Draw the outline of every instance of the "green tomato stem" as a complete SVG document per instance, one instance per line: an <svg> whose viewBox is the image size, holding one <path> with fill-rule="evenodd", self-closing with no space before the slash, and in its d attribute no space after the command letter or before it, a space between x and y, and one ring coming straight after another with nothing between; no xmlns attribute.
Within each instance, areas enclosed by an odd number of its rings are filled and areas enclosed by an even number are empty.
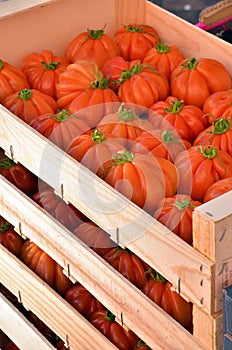
<svg viewBox="0 0 232 350"><path fill-rule="evenodd" d="M56 115L54 119L59 122L63 122L66 121L71 114L70 113L67 109L64 109L62 110Z"/></svg>
<svg viewBox="0 0 232 350"><path fill-rule="evenodd" d="M27 101L27 100L32 98L32 90L28 89L23 89L18 93L18 97L22 99L23 101Z"/></svg>
<svg viewBox="0 0 232 350"><path fill-rule="evenodd" d="M41 63L44 67L45 70L53 70L53 71L59 68L60 64L60 62L54 62L46 63L45 61L41 61Z"/></svg>
<svg viewBox="0 0 232 350"><path fill-rule="evenodd" d="M189 70L193 70L197 67L198 63L198 60L195 58L188 58L188 59L184 61L181 65L182 67L187 69Z"/></svg>
<svg viewBox="0 0 232 350"><path fill-rule="evenodd" d="M178 142L180 141L178 137L175 137L171 131L164 131L162 134L162 141L169 145L173 143L174 142Z"/></svg>
<svg viewBox="0 0 232 350"><path fill-rule="evenodd" d="M8 169L12 167L14 165L15 165L14 161L10 159L7 157L3 157L0 161L0 168Z"/></svg>
<svg viewBox="0 0 232 350"><path fill-rule="evenodd" d="M177 100L173 101L170 108L164 108L165 112L170 113L176 114L180 113L181 109L182 110L184 102L183 100Z"/></svg>
<svg viewBox="0 0 232 350"><path fill-rule="evenodd" d="M220 134L218 135L225 133L231 128L231 124L229 120L222 118L221 118L217 120L213 127L212 134Z"/></svg>
<svg viewBox="0 0 232 350"><path fill-rule="evenodd" d="M117 113L119 118L118 118L119 120L130 121L135 119L140 120L140 119L137 115L134 110L128 110L124 108L124 104L122 103L118 109Z"/></svg>
<svg viewBox="0 0 232 350"><path fill-rule="evenodd" d="M8 222L4 223L0 223L0 233L4 233L5 232L10 228L11 224Z"/></svg>
<svg viewBox="0 0 232 350"><path fill-rule="evenodd" d="M0 71L3 67L3 62L0 58Z"/></svg>
<svg viewBox="0 0 232 350"><path fill-rule="evenodd" d="M107 312L105 318L111 322L113 322L111 323L115 322L115 316L111 311L107 310Z"/></svg>
<svg viewBox="0 0 232 350"><path fill-rule="evenodd" d="M187 207L194 208L194 205L193 207L189 199L186 198L182 198L181 201L177 201L175 204L175 206L178 210L182 211L186 209Z"/></svg>
<svg viewBox="0 0 232 350"><path fill-rule="evenodd" d="M98 144L104 141L105 139L104 134L103 132L99 132L96 128L92 133L91 135L92 141L96 144Z"/></svg>
<svg viewBox="0 0 232 350"><path fill-rule="evenodd" d="M155 49L156 49L158 53L162 54L166 54L170 52L171 51L171 47L170 47L164 43L164 42L161 38L159 42L158 40L155 44Z"/></svg>

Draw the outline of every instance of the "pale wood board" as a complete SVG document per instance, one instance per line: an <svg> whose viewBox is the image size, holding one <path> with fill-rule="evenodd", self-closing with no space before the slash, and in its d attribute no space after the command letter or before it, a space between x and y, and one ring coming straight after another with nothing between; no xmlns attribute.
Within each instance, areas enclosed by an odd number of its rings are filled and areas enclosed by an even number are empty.
<svg viewBox="0 0 232 350"><path fill-rule="evenodd" d="M0 255L1 259L0 270L0 277L1 281L4 285L9 290L16 296L18 296L20 291L20 299L23 305L30 310L36 315L51 329L62 339L65 341L68 334L68 342L70 345L71 349L81 350L86 349L102 349L116 350L117 348L70 305L60 296L28 268L23 263L10 253L2 246L0 246ZM3 328L7 327L8 320L3 319ZM31 345L30 340L28 344Z"/></svg>
<svg viewBox="0 0 232 350"><path fill-rule="evenodd" d="M12 185L7 186L7 181L0 179L0 188L4 190L0 194L1 201L0 208L3 216L10 222L17 227L19 222L21 223L21 229L24 234L38 245L62 266L67 269L67 264L71 276L83 285L119 319L123 318L123 322L127 327L131 329L152 348L159 349L163 349L164 344L169 349L188 349L188 347L196 349L201 349L202 345L188 332L170 317L161 309L100 257L52 218L39 207L34 204L24 196L21 196L20 204L13 205L19 200L19 191L13 189ZM12 195L7 189L12 188ZM14 275L9 279L14 280Z"/></svg>
<svg viewBox="0 0 232 350"><path fill-rule="evenodd" d="M193 214L193 246L214 262L215 262L214 279L215 300L213 302L213 311L216 312L222 310L223 300L223 296L222 289L232 284L232 191L230 191L221 196L214 199L202 205L195 210Z"/></svg>
<svg viewBox="0 0 232 350"><path fill-rule="evenodd" d="M0 293L0 325L1 329L19 348L24 350L39 349L47 350L50 349L55 349L53 345L26 319L25 316L20 313L15 306L10 303L5 296Z"/></svg>

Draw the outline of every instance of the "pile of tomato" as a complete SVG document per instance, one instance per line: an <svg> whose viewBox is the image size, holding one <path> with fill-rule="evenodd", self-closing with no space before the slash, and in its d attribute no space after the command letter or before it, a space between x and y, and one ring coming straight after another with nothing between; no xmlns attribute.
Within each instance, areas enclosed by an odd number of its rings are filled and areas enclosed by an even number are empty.
<svg viewBox="0 0 232 350"><path fill-rule="evenodd" d="M192 211L198 206L232 189L232 79L226 67L219 61L208 58L185 57L179 47L165 44L165 38L160 38L156 29L152 26L133 23L119 28L112 37L105 33L105 29L80 32L67 43L62 56L58 56L51 50L45 49L40 52L32 52L23 57L20 67L16 67L0 59L0 103L45 137L124 195L191 245L192 241ZM74 233L185 327L191 331L191 305L171 289L172 285L133 253L114 244L107 233L91 222L74 207L55 195L54 190L42 182L38 188L38 179L25 168L4 156L3 151L0 155L0 172ZM35 257L47 262L46 280L112 341L121 349L147 349L133 332L128 339L125 329L116 322L114 316L79 284L72 286L58 265L42 251L36 254L41 249L26 239L15 253L44 279L46 263L41 267Z"/></svg>

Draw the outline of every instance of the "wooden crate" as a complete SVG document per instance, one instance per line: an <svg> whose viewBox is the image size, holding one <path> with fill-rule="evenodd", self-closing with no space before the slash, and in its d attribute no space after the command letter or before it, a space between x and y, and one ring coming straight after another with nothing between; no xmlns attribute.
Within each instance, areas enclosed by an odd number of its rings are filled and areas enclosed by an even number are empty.
<svg viewBox="0 0 232 350"><path fill-rule="evenodd" d="M142 338L153 349L197 349L218 350L222 349L222 289L227 281L232 283L231 275L227 271L231 271L231 247L232 192L199 207L194 212L193 221L194 241L191 247L141 209L132 203L11 113L0 105L0 147L4 149L7 155L21 163L50 185L68 202L72 203L94 222L111 234L112 239L116 241L123 247L127 247L166 277L182 296L193 303L193 335L188 332L158 307L122 276L45 212L31 200L1 177L0 182L0 213L22 233L36 243L62 266L71 278L79 281L126 325ZM0 36L8 38L1 43L1 59L18 65L26 53L43 49L51 49L58 54L62 54L67 43L77 33L90 27L101 28L107 23L106 32L112 34L122 24L134 22L152 24L168 44L176 43L187 57L212 57L223 62L232 75L231 56L232 46L145 0L105 0L84 2L80 0L24 1L11 0L2 4L0 10ZM6 287L16 295L19 290L28 306L63 339L68 335L72 349L83 349L83 344L78 345L78 341L85 338L85 331L74 336L72 328L64 328L67 323L58 315L51 319L40 312L41 306L34 301L33 294L38 278L31 277L31 273L1 247L1 258L0 277ZM97 350L102 340L102 348L113 349L100 334L90 333L99 340L99 345L93 344ZM18 267L30 281L27 290L15 272ZM83 327L83 319L78 315L77 324L79 328ZM67 316L74 311L67 307ZM61 300L57 297L57 301L63 305ZM59 327L65 330L65 335ZM5 274L6 268L10 273Z"/></svg>

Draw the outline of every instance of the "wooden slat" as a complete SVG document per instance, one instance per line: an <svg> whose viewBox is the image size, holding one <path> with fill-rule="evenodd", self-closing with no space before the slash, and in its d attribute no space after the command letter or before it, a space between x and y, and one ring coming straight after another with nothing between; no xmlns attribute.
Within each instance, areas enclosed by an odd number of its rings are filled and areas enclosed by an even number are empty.
<svg viewBox="0 0 232 350"><path fill-rule="evenodd" d="M19 348L24 350L39 349L47 350L50 349L55 349L49 341L43 336L41 334L17 309L7 300L5 296L0 293L0 321L1 329Z"/></svg>
<svg viewBox="0 0 232 350"><path fill-rule="evenodd" d="M214 283L215 297L213 301L213 311L216 312L222 310L223 298L222 289L232 284L232 207L232 191L230 191L221 196L210 201L202 205L193 212L193 244L195 248L201 252L215 263L215 274Z"/></svg>
<svg viewBox="0 0 232 350"><path fill-rule="evenodd" d="M25 166L60 193L62 184L64 198L73 204L92 220L110 234L113 240L119 240L119 245L126 246L157 270L171 282L175 288L179 288L182 295L201 306L203 301L203 305L210 313L211 307L211 277L212 263L186 243L162 225L107 184L46 139L18 118L4 108L0 106L0 121L2 125L2 137L0 141L0 147L9 152L13 148L14 158ZM17 135L21 135L20 139Z"/></svg>
<svg viewBox="0 0 232 350"><path fill-rule="evenodd" d="M152 348L157 349L163 349L163 343L169 349L185 349L189 346L195 349L202 349L202 345L188 332L170 317L154 303L100 257L84 244L77 239L74 235L63 227L30 200L23 196L5 181L1 179L0 185L1 191L0 196L1 200L0 205L0 211L7 220L17 227L20 221L22 231L27 237L31 239L53 258L62 266L67 269L67 265L69 265L70 274L83 285L101 302L119 318L123 317L124 324L131 329Z"/></svg>
<svg viewBox="0 0 232 350"><path fill-rule="evenodd" d="M3 285L16 296L20 294L20 298L24 306L36 315L52 330L62 339L66 341L68 334L68 342L71 349L81 350L86 349L103 349L116 350L117 348L82 316L51 288L20 261L2 246L0 246L0 279ZM44 347L33 347L27 337L30 333L22 333L20 337L28 340L27 348L22 347L23 350L40 349L47 349ZM3 329L10 327L7 319L1 318Z"/></svg>

